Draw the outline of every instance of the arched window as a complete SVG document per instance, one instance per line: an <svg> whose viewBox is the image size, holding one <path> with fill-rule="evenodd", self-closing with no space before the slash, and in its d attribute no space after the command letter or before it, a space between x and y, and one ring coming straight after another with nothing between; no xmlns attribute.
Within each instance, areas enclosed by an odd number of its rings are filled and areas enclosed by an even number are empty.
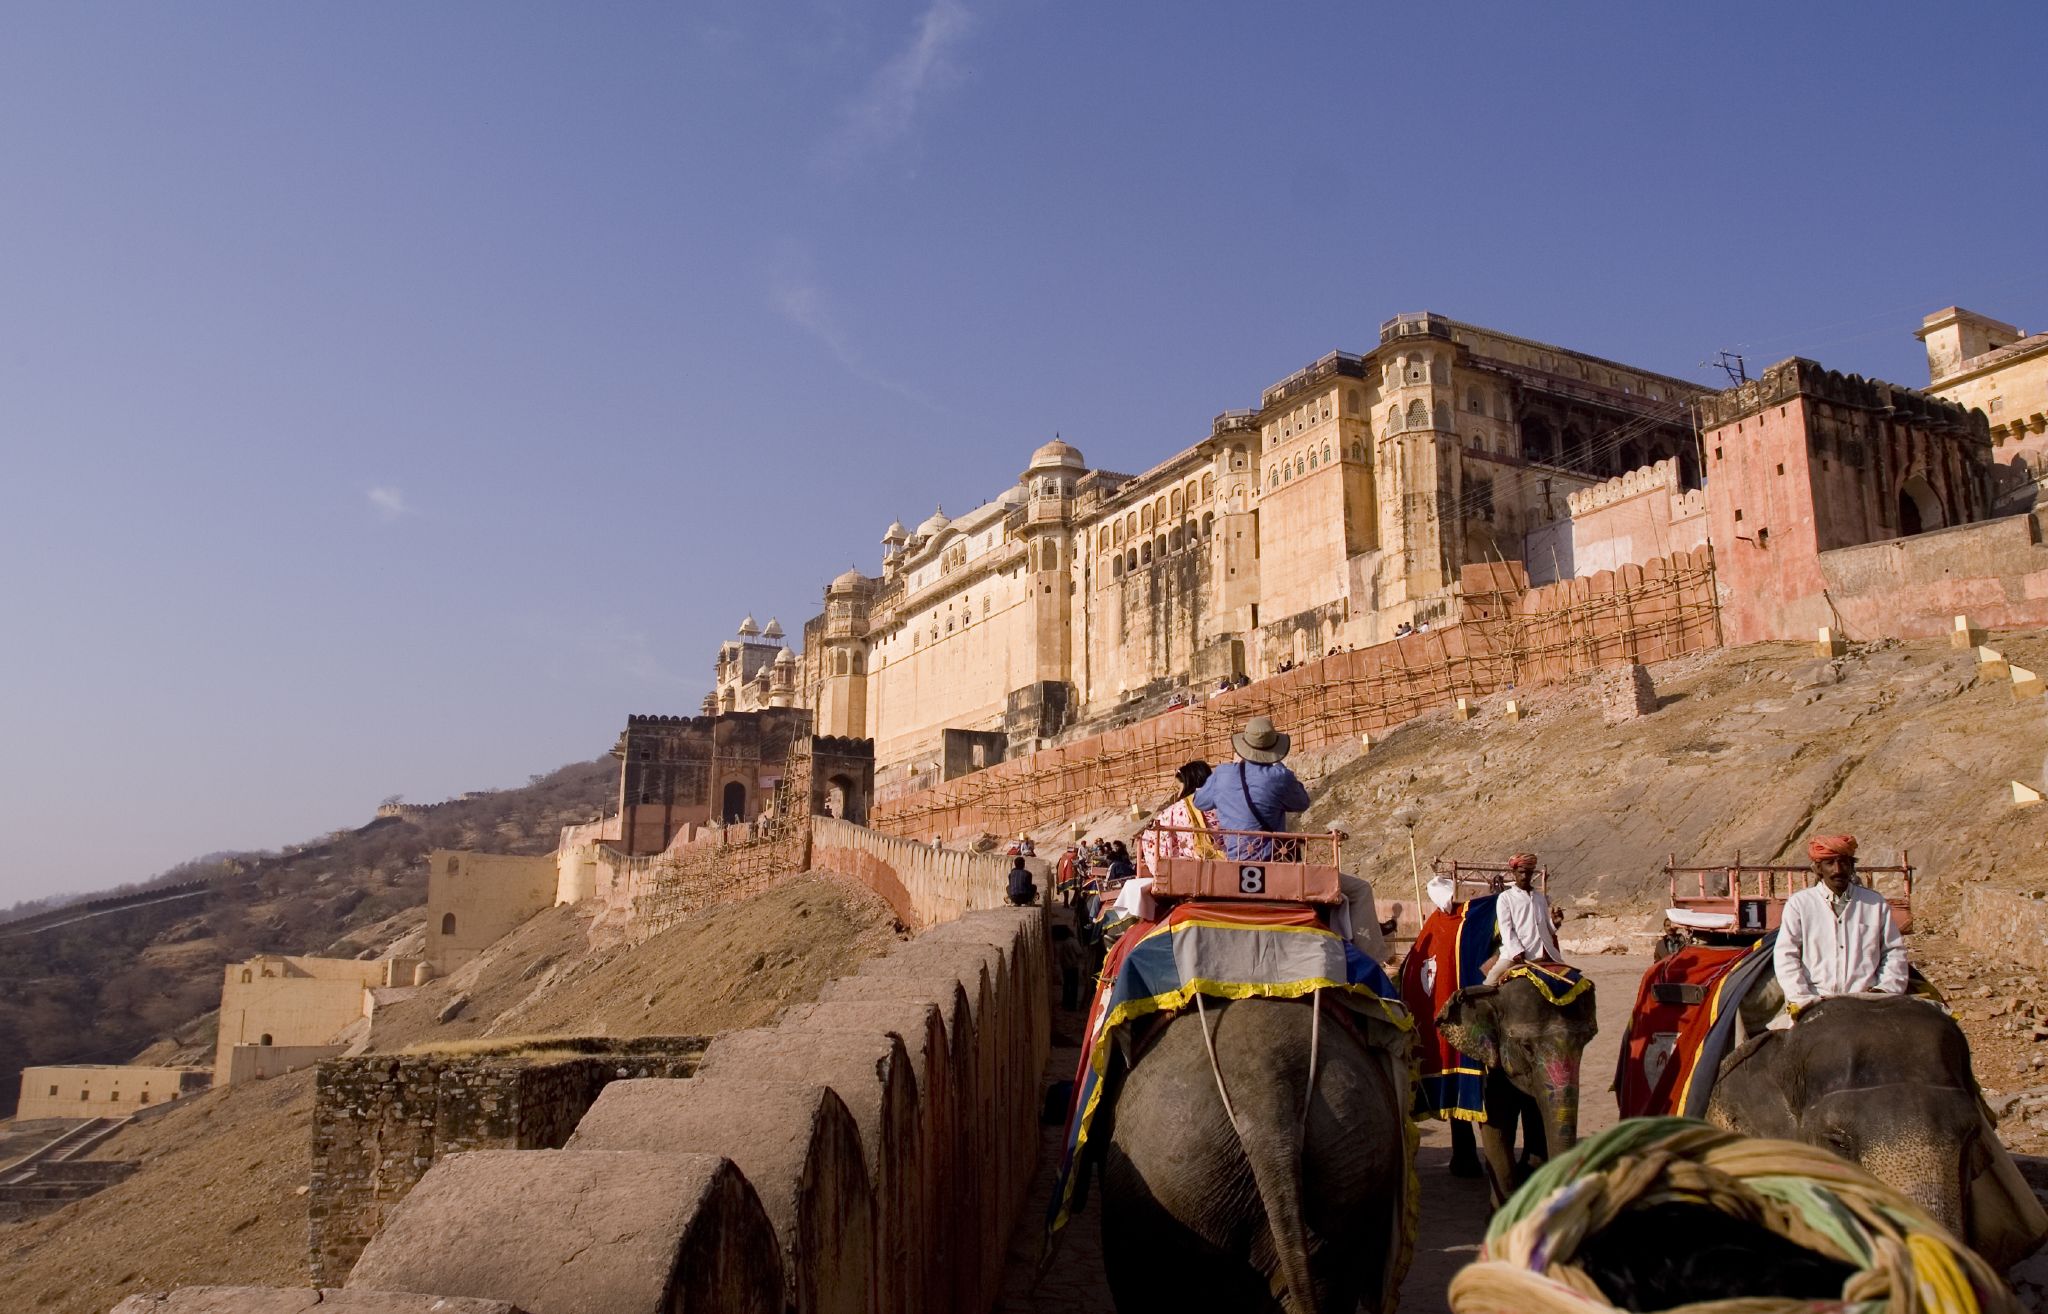
<svg viewBox="0 0 2048 1314"><path fill-rule="evenodd" d="M1213 476L1205 473L1200 480L1200 497L1205 502L1213 496Z"/></svg>
<svg viewBox="0 0 2048 1314"><path fill-rule="evenodd" d="M1295 472L1297 476L1305 475L1308 468L1304 457L1298 454L1295 461Z"/></svg>
<svg viewBox="0 0 2048 1314"><path fill-rule="evenodd" d="M263 1033L260 1037L258 1043L261 1046L271 1046L273 1043L273 1037L271 1033Z"/></svg>
<svg viewBox="0 0 2048 1314"><path fill-rule="evenodd" d="M1403 430L1402 415L1398 406L1392 406L1388 412L1387 429L1388 433L1399 433Z"/></svg>
<svg viewBox="0 0 2048 1314"><path fill-rule="evenodd" d="M1150 564L1153 559L1153 550L1152 543L1149 539L1141 546L1140 557L1141 564Z"/></svg>
<svg viewBox="0 0 2048 1314"><path fill-rule="evenodd" d="M1183 511L1182 492L1176 488L1171 494L1169 516L1179 516Z"/></svg>
<svg viewBox="0 0 2048 1314"><path fill-rule="evenodd" d="M1197 483L1191 479L1184 488L1184 504L1191 511L1197 499Z"/></svg>
<svg viewBox="0 0 2048 1314"><path fill-rule="evenodd" d="M1177 526L1169 533L1167 544L1167 552L1178 552L1182 546L1182 536L1181 531Z"/></svg>
<svg viewBox="0 0 2048 1314"><path fill-rule="evenodd" d="M1112 555L1110 562L1110 578L1120 578L1123 572L1122 554Z"/></svg>
<svg viewBox="0 0 2048 1314"><path fill-rule="evenodd" d="M1150 530L1154 524L1153 508L1148 505L1141 509L1139 524L1140 530Z"/></svg>
<svg viewBox="0 0 2048 1314"><path fill-rule="evenodd" d="M1114 526L1113 540L1114 544L1119 545L1123 543L1125 536L1123 524L1119 521Z"/></svg>
<svg viewBox="0 0 2048 1314"><path fill-rule="evenodd" d="M1354 440L1350 446L1350 453L1353 460L1364 460L1364 448L1361 440Z"/></svg>
<svg viewBox="0 0 2048 1314"><path fill-rule="evenodd" d="M1332 445L1326 441L1322 450L1322 459L1325 464L1329 463L1333 459L1332 452Z"/></svg>
<svg viewBox="0 0 2048 1314"><path fill-rule="evenodd" d="M1041 553L1041 567L1047 571L1059 568L1059 551L1057 542L1048 540L1042 544Z"/></svg>
<svg viewBox="0 0 2048 1314"><path fill-rule="evenodd" d="M244 968L241 973L241 983L252 983L253 977L253 970Z"/></svg>
<svg viewBox="0 0 2048 1314"><path fill-rule="evenodd" d="M1205 538L1211 536L1213 532L1214 516L1213 512L1204 515L1202 522L1202 533Z"/></svg>
<svg viewBox="0 0 2048 1314"><path fill-rule="evenodd" d="M455 934L456 928L456 918L454 913L445 913L441 921L440 933L444 936L451 936Z"/></svg>
<svg viewBox="0 0 2048 1314"><path fill-rule="evenodd" d="M1481 391L1476 387L1469 387L1467 393L1467 409L1474 413L1485 414L1485 407Z"/></svg>
<svg viewBox="0 0 2048 1314"><path fill-rule="evenodd" d="M1136 570L1139 564L1139 551L1134 547L1128 550L1126 556L1126 570Z"/></svg>
<svg viewBox="0 0 2048 1314"><path fill-rule="evenodd" d="M1269 469L1268 488L1273 488L1278 486L1278 468Z"/></svg>
<svg viewBox="0 0 2048 1314"><path fill-rule="evenodd" d="M1308 455L1308 469L1312 470L1318 467L1318 454L1312 449Z"/></svg>
<svg viewBox="0 0 2048 1314"><path fill-rule="evenodd" d="M1155 524L1163 524L1168 515L1168 499L1162 495L1156 499L1153 505Z"/></svg>
<svg viewBox="0 0 2048 1314"><path fill-rule="evenodd" d="M1127 514L1125 518L1125 527L1127 536L1135 537L1139 527L1137 513L1134 511Z"/></svg>
<svg viewBox="0 0 2048 1314"><path fill-rule="evenodd" d="M989 595L985 595L983 601L983 613L984 617L990 616L992 609L992 599Z"/></svg>
<svg viewBox="0 0 2048 1314"><path fill-rule="evenodd" d="M1435 407L1436 428L1448 431L1453 428L1450 405L1448 401L1439 400Z"/></svg>
<svg viewBox="0 0 2048 1314"><path fill-rule="evenodd" d="M1430 423L1429 411L1424 401L1418 398L1410 403L1406 415L1406 427L1410 429L1426 429Z"/></svg>

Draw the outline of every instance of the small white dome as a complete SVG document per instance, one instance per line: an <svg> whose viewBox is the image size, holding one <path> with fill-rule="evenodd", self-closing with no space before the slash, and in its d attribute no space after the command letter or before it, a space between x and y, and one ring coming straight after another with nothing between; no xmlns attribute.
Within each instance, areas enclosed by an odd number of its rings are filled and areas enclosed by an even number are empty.
<svg viewBox="0 0 2048 1314"><path fill-rule="evenodd" d="M796 659L791 649L784 648L775 660L775 665L780 666L795 665Z"/></svg>
<svg viewBox="0 0 2048 1314"><path fill-rule="evenodd" d="M773 640L780 640L786 635L778 620L772 617L762 632L762 637Z"/></svg>
<svg viewBox="0 0 2048 1314"><path fill-rule="evenodd" d="M892 520L881 541L885 544L904 541L907 533L900 520Z"/></svg>
<svg viewBox="0 0 2048 1314"><path fill-rule="evenodd" d="M759 634L759 627L750 612L739 625L737 632L740 636L751 637Z"/></svg>
<svg viewBox="0 0 2048 1314"><path fill-rule="evenodd" d="M855 569L849 569L833 579L830 586L832 590L858 589L864 582L864 577Z"/></svg>
<svg viewBox="0 0 2048 1314"><path fill-rule="evenodd" d="M943 530L951 523L944 513L942 506L935 510L934 514L919 525L916 532L917 536L928 538L933 536Z"/></svg>

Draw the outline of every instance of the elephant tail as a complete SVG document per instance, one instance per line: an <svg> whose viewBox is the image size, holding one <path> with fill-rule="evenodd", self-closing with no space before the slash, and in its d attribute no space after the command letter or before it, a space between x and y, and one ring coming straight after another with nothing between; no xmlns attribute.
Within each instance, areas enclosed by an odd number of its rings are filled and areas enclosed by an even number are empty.
<svg viewBox="0 0 2048 1314"><path fill-rule="evenodd" d="M1309 1253L1308 1234L1302 1206L1302 1147L1294 1126L1248 1128L1240 1123L1236 1130L1266 1214L1276 1269L1275 1294L1283 1296L1283 1306L1293 1314L1316 1314L1317 1300Z"/></svg>

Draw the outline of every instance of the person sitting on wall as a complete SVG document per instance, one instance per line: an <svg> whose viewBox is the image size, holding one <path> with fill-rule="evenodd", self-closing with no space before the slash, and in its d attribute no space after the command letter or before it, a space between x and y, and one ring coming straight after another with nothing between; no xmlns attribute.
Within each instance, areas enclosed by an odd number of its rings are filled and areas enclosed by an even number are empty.
<svg viewBox="0 0 2048 1314"><path fill-rule="evenodd" d="M1032 873L1026 864L1026 859L1021 855L1014 858L1007 880L1007 899L1014 906L1030 906L1038 901L1038 893Z"/></svg>
<svg viewBox="0 0 2048 1314"><path fill-rule="evenodd" d="M1774 968L1791 1014L1827 996L1870 992L1905 994L1909 975L1907 950L1885 897L1856 879L1856 839L1848 834L1814 837L1807 848L1816 883L1793 894L1784 904L1774 952Z"/></svg>
<svg viewBox="0 0 2048 1314"><path fill-rule="evenodd" d="M1501 947L1487 970L1485 985L1497 984L1518 962L1562 962L1548 895L1531 887L1539 861L1534 853L1513 854L1508 863L1511 884L1500 892L1496 901L1496 924Z"/></svg>
<svg viewBox="0 0 2048 1314"><path fill-rule="evenodd" d="M1217 767L1193 796L1193 806L1215 816L1222 831L1285 832L1288 814L1306 811L1311 801L1303 784L1283 762L1291 746L1290 736L1277 731L1267 716L1252 717L1232 741L1239 760ZM1273 841L1262 836L1222 835L1223 855L1234 861L1271 860L1274 856Z"/></svg>

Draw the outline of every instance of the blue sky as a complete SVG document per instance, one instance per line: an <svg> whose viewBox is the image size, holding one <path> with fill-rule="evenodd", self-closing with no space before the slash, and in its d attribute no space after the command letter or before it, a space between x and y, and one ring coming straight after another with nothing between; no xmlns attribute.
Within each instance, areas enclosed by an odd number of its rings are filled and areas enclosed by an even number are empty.
<svg viewBox="0 0 2048 1314"><path fill-rule="evenodd" d="M2038 216L2048 211L2048 149L2023 97L2038 80L2048 9L2014 4L1966 23L1911 5L1057 4L1039 0L723 0L639 5L17 5L0 58L0 821L10 833L0 901L134 880L209 849L272 846L364 820L388 793L426 801L598 755L630 712L694 711L717 643L747 611L798 628L834 572L875 565L882 526L992 497L1055 430L1109 468L1138 469L1204 434L1210 417L1329 349L1369 349L1382 318L1423 308L1707 382L1699 364L1724 347L1924 383L1918 317L1955 302L2036 328L2048 320Z"/></svg>

